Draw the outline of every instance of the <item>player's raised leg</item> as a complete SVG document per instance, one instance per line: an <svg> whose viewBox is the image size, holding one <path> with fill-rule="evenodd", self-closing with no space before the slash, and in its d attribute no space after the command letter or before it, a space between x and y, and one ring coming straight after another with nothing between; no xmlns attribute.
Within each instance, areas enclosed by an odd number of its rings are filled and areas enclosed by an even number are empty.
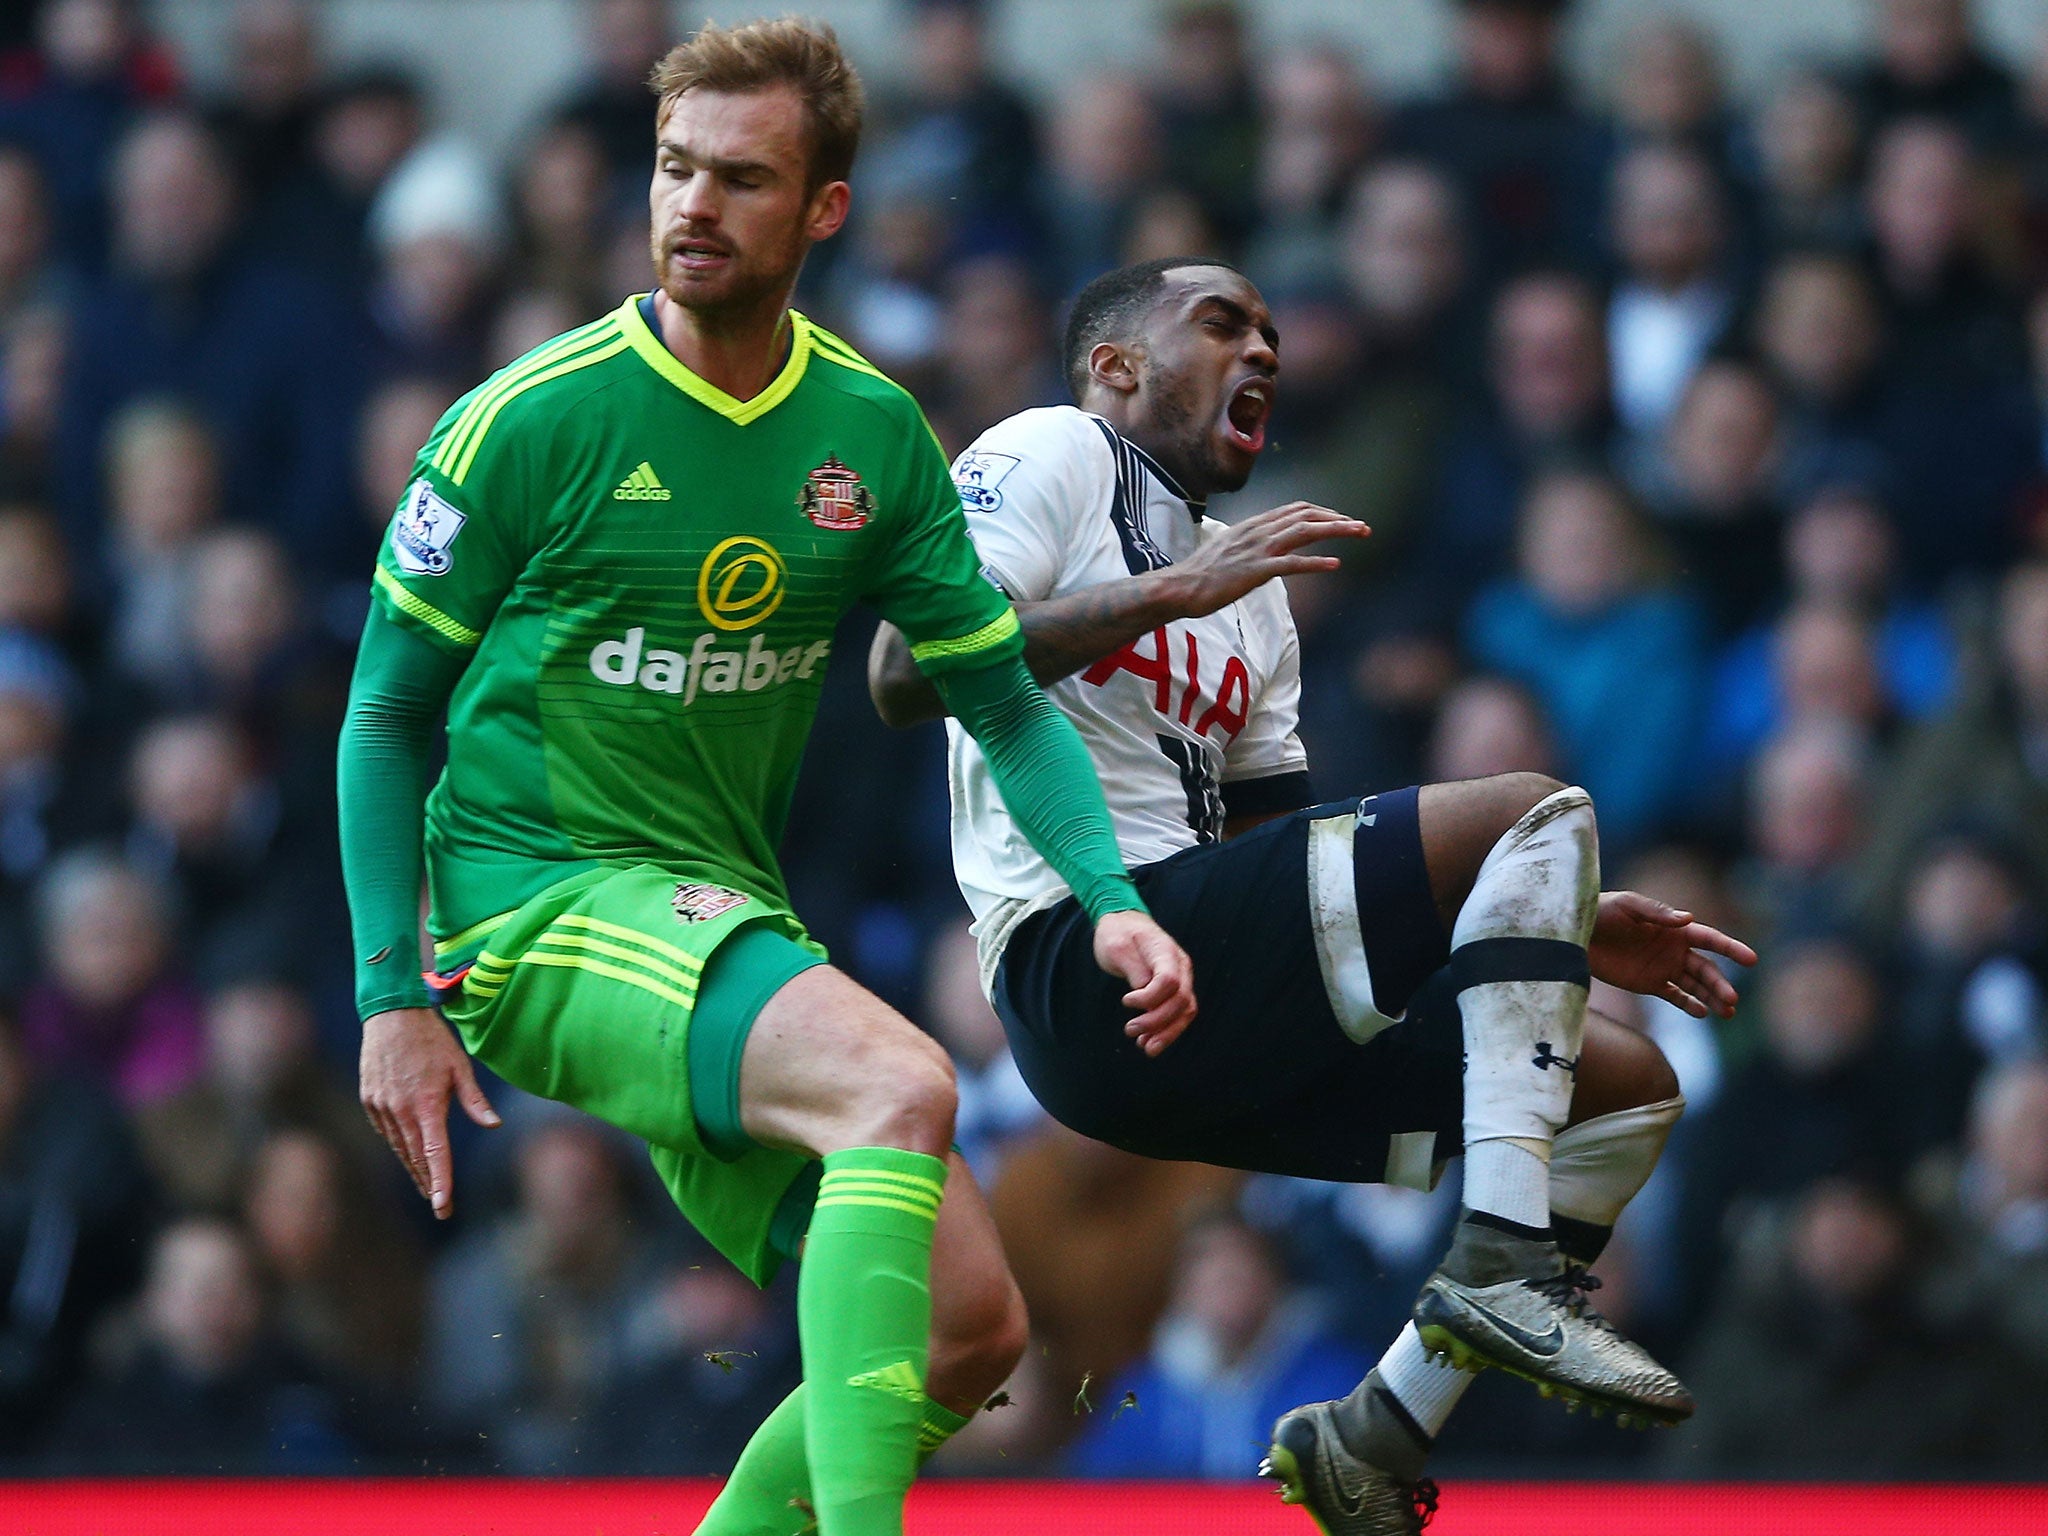
<svg viewBox="0 0 2048 1536"><path fill-rule="evenodd" d="M1423 1475L1433 1443L1476 1374L1428 1351L1411 1320L1359 1387L1343 1400L1304 1405L1279 1419L1264 1471L1280 1481L1288 1501L1303 1504L1329 1536L1403 1536L1418 1531L1435 1503L1435 1488ZM1587 1013L1570 1121L1554 1138L1550 1163L1550 1220L1560 1248L1580 1274L1602 1251L1621 1211L1646 1182L1683 1107L1675 1077L1659 1049L1646 1036L1598 1013Z"/></svg>
<svg viewBox="0 0 2048 1536"><path fill-rule="evenodd" d="M747 1135L759 1144L803 1151L822 1159L824 1170L805 1248L799 1285L799 1323L805 1369L805 1387L764 1425L703 1529L722 1533L800 1530L808 1502L825 1536L900 1532L902 1501L924 1450L944 1439L1006 1377L1023 1349L1022 1305L971 1177L948 1192L950 1143L956 1102L951 1064L936 1043L841 973L821 965L789 980L761 1010L748 1036L740 1075L740 1116ZM932 1359L934 1242L944 1200L944 1255L935 1278L948 1289Z"/></svg>
<svg viewBox="0 0 2048 1536"><path fill-rule="evenodd" d="M965 1425L1014 1370L1026 1343L1027 1322L1023 1299L1010 1274L983 1197L964 1161L955 1153L948 1155L949 1175L934 1234L931 1264L932 1319L929 1363L917 1444L920 1464ZM698 1536L797 1536L817 1529L805 1434L807 1389L800 1385L767 1419L748 1444L714 1505L698 1528Z"/></svg>

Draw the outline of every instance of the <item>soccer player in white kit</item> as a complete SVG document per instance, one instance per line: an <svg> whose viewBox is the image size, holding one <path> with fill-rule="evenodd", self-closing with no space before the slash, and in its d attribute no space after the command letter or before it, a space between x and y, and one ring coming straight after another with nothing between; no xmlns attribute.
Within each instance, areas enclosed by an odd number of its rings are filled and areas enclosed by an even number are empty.
<svg viewBox="0 0 2048 1536"><path fill-rule="evenodd" d="M1032 672L1076 724L1101 776L1124 857L1157 918L1194 958L1205 1006L1188 1032L1127 1039L1116 993L1088 963L1085 916L1012 822L975 743L949 721L955 871L974 912L984 978L1025 1079L1052 1114L1077 1131L1141 1154L1325 1179L1432 1185L1449 1155L1465 1152L1464 1207L1451 1250L1418 1299L1415 1318L1350 1398L1294 1409L1277 1423L1266 1470L1334 1536L1417 1530L1436 1493L1421 1475L1428 1448L1475 1369L1490 1365L1639 1422L1676 1422L1693 1406L1681 1383L1587 1304L1587 1271L1623 1206L1645 1182L1683 1105L1669 1067L1645 1036L1585 1011L1589 975L1669 999L1699 1014L1732 1011L1735 994L1707 952L1751 962L1748 947L1634 892L1599 894L1594 810L1584 791L1529 772L1314 804L1298 720L1298 643L1280 576L1334 569L1311 545L1369 532L1342 514L1297 502L1228 527L1203 515L1207 496L1243 486L1263 446L1279 370L1278 335L1254 285L1227 265L1182 257L1116 270L1082 291L1067 329L1064 362L1079 406L1027 411L986 431L953 466L984 575L1017 604ZM886 625L870 658L871 690L885 719L904 725L942 711Z"/></svg>

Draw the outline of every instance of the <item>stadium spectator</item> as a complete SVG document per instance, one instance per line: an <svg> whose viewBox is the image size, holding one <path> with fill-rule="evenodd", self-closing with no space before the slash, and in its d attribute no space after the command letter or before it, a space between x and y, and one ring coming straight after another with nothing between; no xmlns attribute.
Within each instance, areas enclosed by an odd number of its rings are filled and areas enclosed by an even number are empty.
<svg viewBox="0 0 2048 1536"><path fill-rule="evenodd" d="M1747 857L1736 878L1741 905L1764 940L1807 923L1832 921L1852 912L1858 888L1858 866L1872 835L1876 766L1870 744L1849 724L1836 718L1789 721L1758 749L1749 766L1745 834Z"/></svg>
<svg viewBox="0 0 2048 1536"><path fill-rule="evenodd" d="M1649 835L1678 808L1685 789L1685 745L1693 738L1704 643L1702 617L1688 593L1662 582L1641 516L1613 480L1576 472L1560 472L1536 480L1522 509L1517 577L1481 592L1468 612L1466 642L1473 659L1490 671L1522 681L1539 697L1554 728L1567 778L1584 785L1599 805L1603 848L1625 850ZM1658 657L1655 673L1645 673L1643 659Z"/></svg>
<svg viewBox="0 0 2048 1536"><path fill-rule="evenodd" d="M74 612L70 556L54 520L34 504L0 504L0 634L12 632L38 637L62 645L85 643L77 630L79 616Z"/></svg>
<svg viewBox="0 0 2048 1536"><path fill-rule="evenodd" d="M418 1370L422 1322L423 1264L410 1239L363 1178L360 1167L328 1136L307 1126L274 1130L255 1150L238 1182L245 1191L242 1214L271 1295L276 1328L289 1347L330 1381L390 1389L410 1386Z"/></svg>
<svg viewBox="0 0 2048 1536"><path fill-rule="evenodd" d="M1513 517L1534 474L1553 467L1604 467L1611 453L1613 431L1607 354L1601 308L1591 289L1576 277L1546 271L1521 278L1501 288L1492 310L1488 379L1491 399L1455 427L1443 451L1438 508L1425 526L1421 560L1431 575L1460 596L1509 568L1513 551Z"/></svg>
<svg viewBox="0 0 2048 1536"><path fill-rule="evenodd" d="M358 303L373 274L366 236L370 209L385 181L420 142L424 112L420 86L406 71L389 65L367 65L344 73L323 91L312 126L309 157L299 171L273 193L266 205L251 212L251 244L316 273Z"/></svg>
<svg viewBox="0 0 2048 1536"><path fill-rule="evenodd" d="M642 191L649 173L653 125L646 82L654 65L674 40L664 0L581 0L587 32L588 72L585 81L553 115L585 124L598 136L610 174L621 193Z"/></svg>
<svg viewBox="0 0 2048 1536"><path fill-rule="evenodd" d="M1239 1477L1247 1442L1257 1445L1276 1417L1297 1403L1343 1396L1371 1364L1368 1355L1331 1334L1323 1310L1310 1295L1290 1287L1278 1256L1260 1232L1234 1217L1217 1216L1197 1224L1182 1241L1172 1301L1157 1327L1147 1361L1128 1373L1109 1378L1072 1453L1071 1467L1083 1475L1154 1477Z"/></svg>
<svg viewBox="0 0 2048 1536"><path fill-rule="evenodd" d="M44 967L23 1002L23 1035L31 1059L46 1070L81 1070L109 1089L130 1109L175 1093L196 1079L202 1062L198 999L178 962L171 891L137 867L102 849L79 849L54 860L42 877L38 898Z"/></svg>
<svg viewBox="0 0 2048 1536"><path fill-rule="evenodd" d="M371 373L375 379L422 373L465 379L481 377L494 279L505 248L506 230L485 166L468 147L444 138L423 144L395 169L380 190L370 214L369 233L378 265L369 300Z"/></svg>
<svg viewBox="0 0 2048 1536"><path fill-rule="evenodd" d="M989 255L956 265L947 286L940 336L939 369L926 409L949 452L961 451L988 426L1030 407L1064 403L1067 393L1052 361L1051 326L1029 266L1015 256Z"/></svg>
<svg viewBox="0 0 2048 1536"><path fill-rule="evenodd" d="M79 829L78 784L67 771L66 732L76 686L60 654L45 640L20 630L0 630L0 994L16 991L27 982L34 967L32 893L60 842Z"/></svg>
<svg viewBox="0 0 2048 1536"><path fill-rule="evenodd" d="M10 1300L0 1324L0 1467L18 1471L77 1377L91 1330L139 1279L149 1190L119 1106L98 1086L78 1074L39 1072L30 1064L12 1012L0 1007L0 1289Z"/></svg>
<svg viewBox="0 0 2048 1536"><path fill-rule="evenodd" d="M1101 73L1084 79L1059 101L1049 123L1051 157L1048 211L1053 243L1053 264L1062 293L1070 295L1097 274L1115 265L1138 206L1161 174L1164 128L1141 82L1127 74Z"/></svg>
<svg viewBox="0 0 2048 1536"><path fill-rule="evenodd" d="M30 306L0 337L0 495L48 501L55 492L55 464L67 331L65 312L59 304Z"/></svg>
<svg viewBox="0 0 2048 1536"><path fill-rule="evenodd" d="M53 256L47 196L39 166L26 149L0 139L0 343L10 336L22 319L34 311L64 301L74 279Z"/></svg>
<svg viewBox="0 0 2048 1536"><path fill-rule="evenodd" d="M1202 219L1233 250L1245 239L1255 214L1262 125L1250 62L1245 19L1237 0L1179 0L1165 9L1154 95L1164 131L1164 161L1167 180L1198 207ZM1124 260L1148 259L1126 251ZM1208 246L1178 248L1184 251L1207 250Z"/></svg>
<svg viewBox="0 0 2048 1536"><path fill-rule="evenodd" d="M2014 130L2015 90L2011 74L1982 51L1973 36L1970 0L1880 0L1872 8L1877 16L1877 54L1853 82L1866 125L1874 130L1904 116L1933 115L1948 119L1983 146L1998 149L2009 142Z"/></svg>
<svg viewBox="0 0 2048 1536"><path fill-rule="evenodd" d="M1491 280L1535 262L1584 262L1592 253L1593 210L1597 204L1602 141L1600 130L1573 106L1559 67L1560 32L1570 0L1459 0L1453 26L1458 78L1443 97L1409 104L1394 114L1390 137L1393 146L1436 163L1456 180L1472 213L1480 268Z"/></svg>
<svg viewBox="0 0 2048 1536"><path fill-rule="evenodd" d="M1880 416L1878 367L1883 345L1882 315L1869 277L1851 258L1823 253L1797 253L1781 259L1766 275L1756 325L1758 351L1785 399L1783 482L1789 495L1800 498L1829 483L1852 482L1885 489L1895 481Z"/></svg>
<svg viewBox="0 0 2048 1536"><path fill-rule="evenodd" d="M1786 526L1783 558L1792 604L1845 609L1869 622L1878 682L1886 709L1904 721L1924 719L1946 704L1954 684L1957 647L1944 614L1935 604L1901 592L1894 529L1884 511L1868 493L1852 485L1824 488L1796 512ZM1729 643L1715 660L1705 744L1709 755L1732 769L1778 727L1787 713L1779 626L1758 624Z"/></svg>
<svg viewBox="0 0 2048 1536"><path fill-rule="evenodd" d="M1765 376L1747 364L1730 360L1709 362L1692 377L1654 453L1633 456L1634 478L1675 557L1678 569L1707 605L1717 638L1728 638L1761 617L1782 592L1783 520L1778 491L1783 439L1777 402Z"/></svg>
<svg viewBox="0 0 2048 1536"><path fill-rule="evenodd" d="M424 1380L429 1402L450 1421L484 1435L487 1455L497 1470L531 1473L571 1471L602 1430L591 1414L618 1377L626 1358L628 1321L660 1276L653 1256L631 1222L620 1154L601 1127L580 1119L550 1117L531 1132L517 1154L517 1204L496 1223L473 1231L442 1256L431 1275Z"/></svg>
<svg viewBox="0 0 2048 1536"><path fill-rule="evenodd" d="M47 0L36 16L36 48L12 60L0 85L0 139L27 144L39 161L54 204L57 249L66 263L82 273L98 273L104 264L108 235L108 172L118 142L136 115L168 101L180 87L179 71L173 58L147 35L136 0Z"/></svg>
<svg viewBox="0 0 2048 1536"><path fill-rule="evenodd" d="M186 622L191 609L200 539L221 519L221 468L217 441L201 416L173 400L144 398L126 404L105 428L112 597L110 660L123 675L155 693L167 692L194 661Z"/></svg>
<svg viewBox="0 0 2048 1536"><path fill-rule="evenodd" d="M1683 1314L1692 1318L1717 1295L1730 1235L1745 1214L1745 1204L1796 1193L1815 1179L1869 1170L1897 1179L1912 1156L1918 1074L1887 1016L1879 976L1867 956L1846 940L1819 933L1781 938L1756 989L1760 1039L1753 1055L1731 1068L1712 1106L1697 1119L1684 1160L1676 1255L1686 1301Z"/></svg>
<svg viewBox="0 0 2048 1536"><path fill-rule="evenodd" d="M950 234L963 254L1037 255L1045 238L1039 215L1040 137L1036 108L1001 76L990 59L986 0L899 0L907 14L909 75L900 94L880 101L874 151L864 156L863 175L896 189L915 184L921 197L946 210Z"/></svg>
<svg viewBox="0 0 2048 1536"><path fill-rule="evenodd" d="M366 549L385 531L406 488L411 484L417 455L442 416L459 395L456 387L431 376L415 375L390 379L372 392L365 402L356 446L356 480L361 498L363 542Z"/></svg>
<svg viewBox="0 0 2048 1536"><path fill-rule="evenodd" d="M354 393L352 357L336 304L311 283L287 268L240 255L231 241L237 192L219 145L195 118L167 113L147 119L124 138L112 172L115 238L112 276L73 307L59 450L63 504L75 549L92 554L101 550L101 434L120 407L139 396L167 393L183 396L207 413L220 437L225 501L288 537L306 560L330 557L332 531L345 511L347 450Z"/></svg>
<svg viewBox="0 0 2048 1536"><path fill-rule="evenodd" d="M1461 682L1444 696L1428 748L1427 766L1421 777L1425 782L1446 782L1518 771L1541 772L1555 776L1559 768L1549 723L1542 708L1527 688L1504 678L1479 674Z"/></svg>
<svg viewBox="0 0 2048 1536"><path fill-rule="evenodd" d="M614 221L613 190L598 134L586 123L559 119L544 126L520 160L514 184L514 204L517 240L510 278L518 288L547 290L563 295L576 313L571 325L591 319L614 305L617 297L601 286L604 248Z"/></svg>
<svg viewBox="0 0 2048 1536"><path fill-rule="evenodd" d="M252 206L262 207L280 190L309 172L322 66L322 40L314 9L304 0L238 0L231 24L230 77L221 99L212 105L209 117L236 165L239 180Z"/></svg>
<svg viewBox="0 0 2048 1536"><path fill-rule="evenodd" d="M1971 1318L2032 1376L2048 1370L2048 1233L2048 1066L2036 1058L2009 1062L1987 1073L1978 1086L1970 1110L1966 1155L1931 1169L1925 1193L1943 1243L1943 1269L1936 1288L1948 1307Z"/></svg>
<svg viewBox="0 0 2048 1536"><path fill-rule="evenodd" d="M1642 437L1657 434L1672 415L1697 367L1725 336L1734 318L1737 298L1729 268L1729 219L1714 168L1702 152L1667 143L1651 143L1632 149L1620 159L1613 174L1610 213L1613 243L1622 270L1608 307L1607 327L1616 411L1627 430Z"/></svg>
<svg viewBox="0 0 2048 1536"><path fill-rule="evenodd" d="M1970 640L1953 704L1906 740L1899 763L1875 809L1876 838L1865 875L1882 903L1899 888L1904 863L1929 831L1967 816L2013 840L2025 860L2029 881L2038 890L2048 881L2048 644L2048 563L2036 561L2012 567L2002 579L1993 612Z"/></svg>
<svg viewBox="0 0 2048 1536"><path fill-rule="evenodd" d="M1702 154L1717 172L1725 170L1731 155L1736 126L1726 98L1722 59L1712 35L1678 15L1653 16L1632 26L1623 39L1614 79L1614 112L1623 142L1684 146Z"/></svg>
<svg viewBox="0 0 2048 1536"><path fill-rule="evenodd" d="M1860 244L1865 228L1856 179L1860 138L1856 104L1850 94L1829 74L1809 69L1790 72L1774 87L1759 116L1755 130L1755 168L1759 231L1766 252L1776 255L1802 249L1852 250Z"/></svg>
<svg viewBox="0 0 2048 1536"><path fill-rule="evenodd" d="M391 1176L353 1095L340 1086L315 1052L315 1028L308 997L294 985L267 979L243 979L212 989L204 1002L204 1075L182 1091L141 1108L134 1117L142 1149L156 1182L174 1208L187 1212L229 1216L240 1206L245 1178L265 1137L286 1126L310 1129L351 1156L354 1178Z"/></svg>
<svg viewBox="0 0 2048 1536"><path fill-rule="evenodd" d="M1262 509L1296 497L1343 509L1372 525L1373 539L1342 551L1353 572L1384 570L1413 540L1424 503L1434 490L1434 470L1460 385L1473 366L1463 222L1454 191L1443 175L1417 161L1383 161L1357 178L1334 238L1342 281L1276 249L1264 291L1287 347L1285 386L1278 395L1272 432L1283 453L1248 493Z"/></svg>
<svg viewBox="0 0 2048 1536"><path fill-rule="evenodd" d="M1897 992L1901 1034L1925 1065L1918 1107L1921 1139L1931 1144L1955 1144L1962 1136L1975 1083L1995 1070L2048 1049L2048 987L2044 987L2042 914L2037 892L2029 886L2016 854L1996 836L1963 825L1929 839L1910 868L1899 922Z"/></svg>
<svg viewBox="0 0 2048 1536"><path fill-rule="evenodd" d="M1874 1479L1985 1476L2038 1465L2040 1429L2034 1416L2005 1410L2039 1388L2032 1372L2017 1371L1989 1340L1933 1314L1925 1296L1926 1237L1885 1184L1864 1179L1830 1177L1795 1192L1784 1214L1752 1231L1696 1351L1691 1375L1703 1391L1701 1413L1674 1443L1671 1467L1694 1475L1803 1476Z"/></svg>
<svg viewBox="0 0 2048 1536"><path fill-rule="evenodd" d="M1278 249L1293 241L1323 239L1381 135L1379 111L1353 57L1328 44L1288 49L1264 64L1259 73L1263 123L1257 183L1261 226L1255 249Z"/></svg>

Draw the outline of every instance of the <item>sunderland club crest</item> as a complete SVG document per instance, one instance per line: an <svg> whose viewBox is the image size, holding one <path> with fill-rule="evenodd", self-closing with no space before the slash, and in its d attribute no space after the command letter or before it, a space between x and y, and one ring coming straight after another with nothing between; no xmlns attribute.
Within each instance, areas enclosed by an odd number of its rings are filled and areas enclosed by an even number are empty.
<svg viewBox="0 0 2048 1536"><path fill-rule="evenodd" d="M748 898L742 894L716 884L677 884L672 900L672 905L678 921L688 924L708 921L731 911L745 903Z"/></svg>
<svg viewBox="0 0 2048 1536"><path fill-rule="evenodd" d="M874 498L855 473L834 454L810 473L798 495L798 505L811 522L822 529L843 531L858 530L867 523L874 509Z"/></svg>

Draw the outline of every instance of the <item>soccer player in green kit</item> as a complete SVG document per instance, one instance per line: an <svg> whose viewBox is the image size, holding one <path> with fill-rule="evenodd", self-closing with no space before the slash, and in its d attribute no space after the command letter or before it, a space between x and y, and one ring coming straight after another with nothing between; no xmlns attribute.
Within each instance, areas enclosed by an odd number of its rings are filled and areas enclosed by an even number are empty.
<svg viewBox="0 0 2048 1536"><path fill-rule="evenodd" d="M896 1536L915 1466L1006 1378L1023 1346L1023 1313L978 1189L949 1148L955 1101L949 1063L929 1038L830 966L791 912L775 853L837 620L854 600L869 601L911 638L915 657L986 751L1017 820L1095 918L1097 960L1130 986L1128 1031L1155 1054L1187 1027L1195 1008L1188 958L1144 911L1121 859L1082 743L1025 672L1016 615L979 573L945 459L913 401L845 345L787 307L806 250L843 224L862 105L859 85L829 32L783 21L703 30L659 65L652 209L658 290L529 354L454 405L426 444L379 561L340 753L342 836L364 1025L360 1096L439 1216L453 1209L446 1121L451 1096L480 1124L495 1123L463 1048L518 1086L577 1105L642 1138L682 1212L758 1283L803 1246L798 1305L806 1383L758 1431L701 1532L796 1532L814 1516L823 1536ZM417 900L423 863L431 892L432 971L417 974ZM446 708L448 767L424 795L435 726Z"/></svg>

